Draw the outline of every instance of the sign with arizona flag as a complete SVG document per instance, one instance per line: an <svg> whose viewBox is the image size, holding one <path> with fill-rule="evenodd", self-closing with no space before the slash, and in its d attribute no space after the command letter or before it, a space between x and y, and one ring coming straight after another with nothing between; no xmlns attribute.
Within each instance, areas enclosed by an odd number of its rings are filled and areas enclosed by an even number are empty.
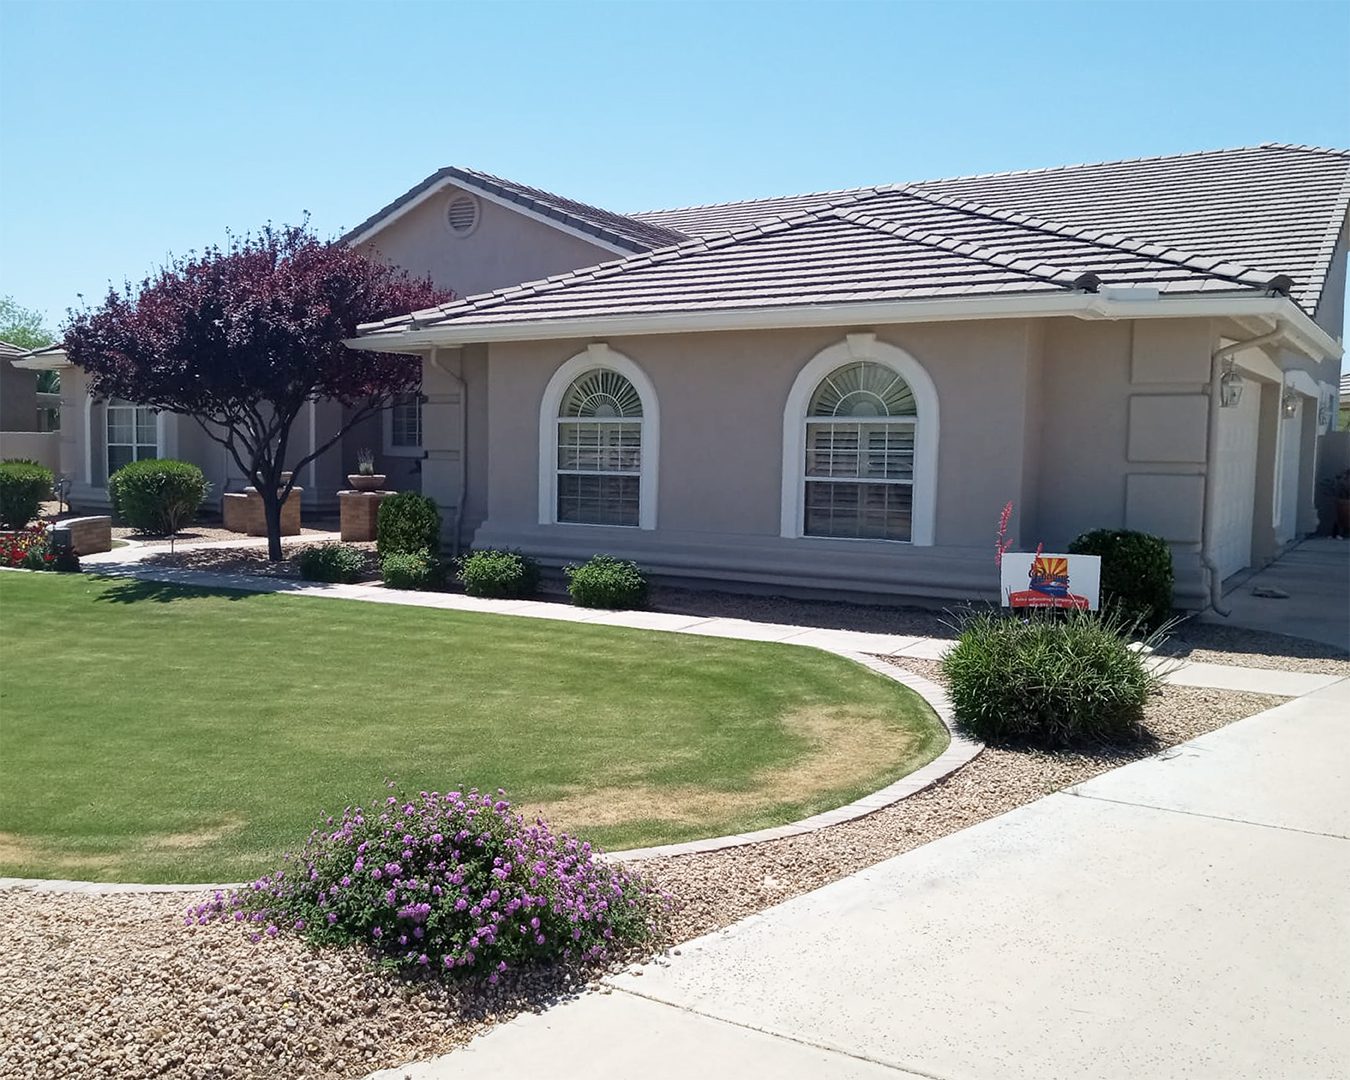
<svg viewBox="0 0 1350 1080"><path fill-rule="evenodd" d="M1100 556L1007 552L1001 558L1001 590L1003 606L1014 608L1045 608L1099 610L1101 561Z"/></svg>

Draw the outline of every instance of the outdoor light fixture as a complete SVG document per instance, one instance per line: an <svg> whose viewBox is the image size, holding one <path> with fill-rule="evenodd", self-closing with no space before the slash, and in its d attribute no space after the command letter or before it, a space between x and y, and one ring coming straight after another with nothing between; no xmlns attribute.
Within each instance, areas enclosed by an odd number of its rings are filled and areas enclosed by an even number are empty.
<svg viewBox="0 0 1350 1080"><path fill-rule="evenodd" d="M1298 395L1292 390L1286 388L1282 394L1281 401L1282 414L1285 419L1289 419L1295 417L1298 412Z"/></svg>
<svg viewBox="0 0 1350 1080"><path fill-rule="evenodd" d="M1243 394L1244 382L1241 376L1235 372L1233 360L1228 360L1223 374L1220 379L1220 407L1225 408L1236 407L1240 402Z"/></svg>

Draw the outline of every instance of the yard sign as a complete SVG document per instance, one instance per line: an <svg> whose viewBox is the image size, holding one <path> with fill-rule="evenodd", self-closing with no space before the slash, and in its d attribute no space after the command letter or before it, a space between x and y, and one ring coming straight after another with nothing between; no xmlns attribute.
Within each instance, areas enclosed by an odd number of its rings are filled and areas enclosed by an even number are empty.
<svg viewBox="0 0 1350 1080"><path fill-rule="evenodd" d="M1001 558L1001 592L1003 606L1014 608L1064 608L1096 611L1099 607L1101 560L1099 556L1007 552Z"/></svg>

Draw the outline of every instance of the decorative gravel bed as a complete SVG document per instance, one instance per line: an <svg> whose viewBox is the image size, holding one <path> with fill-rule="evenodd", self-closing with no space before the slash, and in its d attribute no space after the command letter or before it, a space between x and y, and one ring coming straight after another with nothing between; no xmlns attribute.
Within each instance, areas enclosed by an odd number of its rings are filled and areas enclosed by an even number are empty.
<svg viewBox="0 0 1350 1080"><path fill-rule="evenodd" d="M497 1022L581 988L587 976L539 973L490 986L447 987L433 982L410 984L378 973L356 952L312 952L288 937L254 945L234 926L184 927L182 915L198 894L61 894L0 891L0 920L6 928L5 963L0 969L0 1076L40 1078L150 1076L194 1078L292 1076L345 1078L453 1049ZM750 847L646 862L645 872L676 899L671 940L686 941L847 874L1002 813L1076 782L1277 704L1273 697L1169 686L1148 707L1148 727L1158 741L1151 747L1120 753L1025 753L991 749L943 782L895 806L828 830ZM938 676L935 663L909 660L899 665L931 678Z"/></svg>
<svg viewBox="0 0 1350 1080"><path fill-rule="evenodd" d="M244 540L253 538L265 544L265 537L250 538L243 534L216 525L204 524L195 524L184 529L172 539L173 544ZM142 546L167 547L172 543L169 537L156 534L145 533L127 526L114 525L112 532L113 538L134 540ZM332 530L328 527L302 527L301 536L308 534L318 535Z"/></svg>
<svg viewBox="0 0 1350 1080"><path fill-rule="evenodd" d="M298 563L294 560L301 551L322 545L318 543L287 543L283 552L284 557L279 563L268 560L265 548L209 547L186 551L155 553L139 561L141 566L199 570L229 573L250 573L267 576L295 579L300 577ZM364 580L378 580L380 575L374 542L346 545L363 550L367 557Z"/></svg>

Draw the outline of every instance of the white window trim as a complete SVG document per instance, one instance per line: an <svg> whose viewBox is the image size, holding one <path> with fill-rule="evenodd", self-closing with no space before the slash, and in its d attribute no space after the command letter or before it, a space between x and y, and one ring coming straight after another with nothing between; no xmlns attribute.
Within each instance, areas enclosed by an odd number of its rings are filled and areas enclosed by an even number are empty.
<svg viewBox="0 0 1350 1080"><path fill-rule="evenodd" d="M658 401L654 385L643 370L631 359L601 343L593 343L583 352L569 359L554 373L544 391L539 414L539 488L538 515L540 524L587 528L632 528L628 526L597 525L567 522L561 523L557 520L558 413L563 396L579 376L596 368L606 368L621 374L633 385L642 403L641 463L639 473L639 528L645 530L656 529L660 421Z"/></svg>
<svg viewBox="0 0 1350 1080"><path fill-rule="evenodd" d="M393 443L393 426L392 417L394 405L382 409L382 449L384 454L389 456L421 458L425 456L423 445L411 446L398 446ZM419 431L425 441L425 433L421 428L426 416L422 416L419 425ZM421 400L419 395L419 413L421 409Z"/></svg>
<svg viewBox="0 0 1350 1080"><path fill-rule="evenodd" d="M889 367L904 379L914 395L917 415L912 492L911 540L907 541L880 540L863 542L906 543L916 546L934 545L939 412L936 388L923 366L903 349L877 340L875 333L856 333L816 354L799 373L789 393L784 410L781 509L781 536L789 538L804 537L805 477L805 456L807 413L811 399L821 381L833 371L850 363L869 361ZM851 538L812 537L813 540L859 542Z"/></svg>

